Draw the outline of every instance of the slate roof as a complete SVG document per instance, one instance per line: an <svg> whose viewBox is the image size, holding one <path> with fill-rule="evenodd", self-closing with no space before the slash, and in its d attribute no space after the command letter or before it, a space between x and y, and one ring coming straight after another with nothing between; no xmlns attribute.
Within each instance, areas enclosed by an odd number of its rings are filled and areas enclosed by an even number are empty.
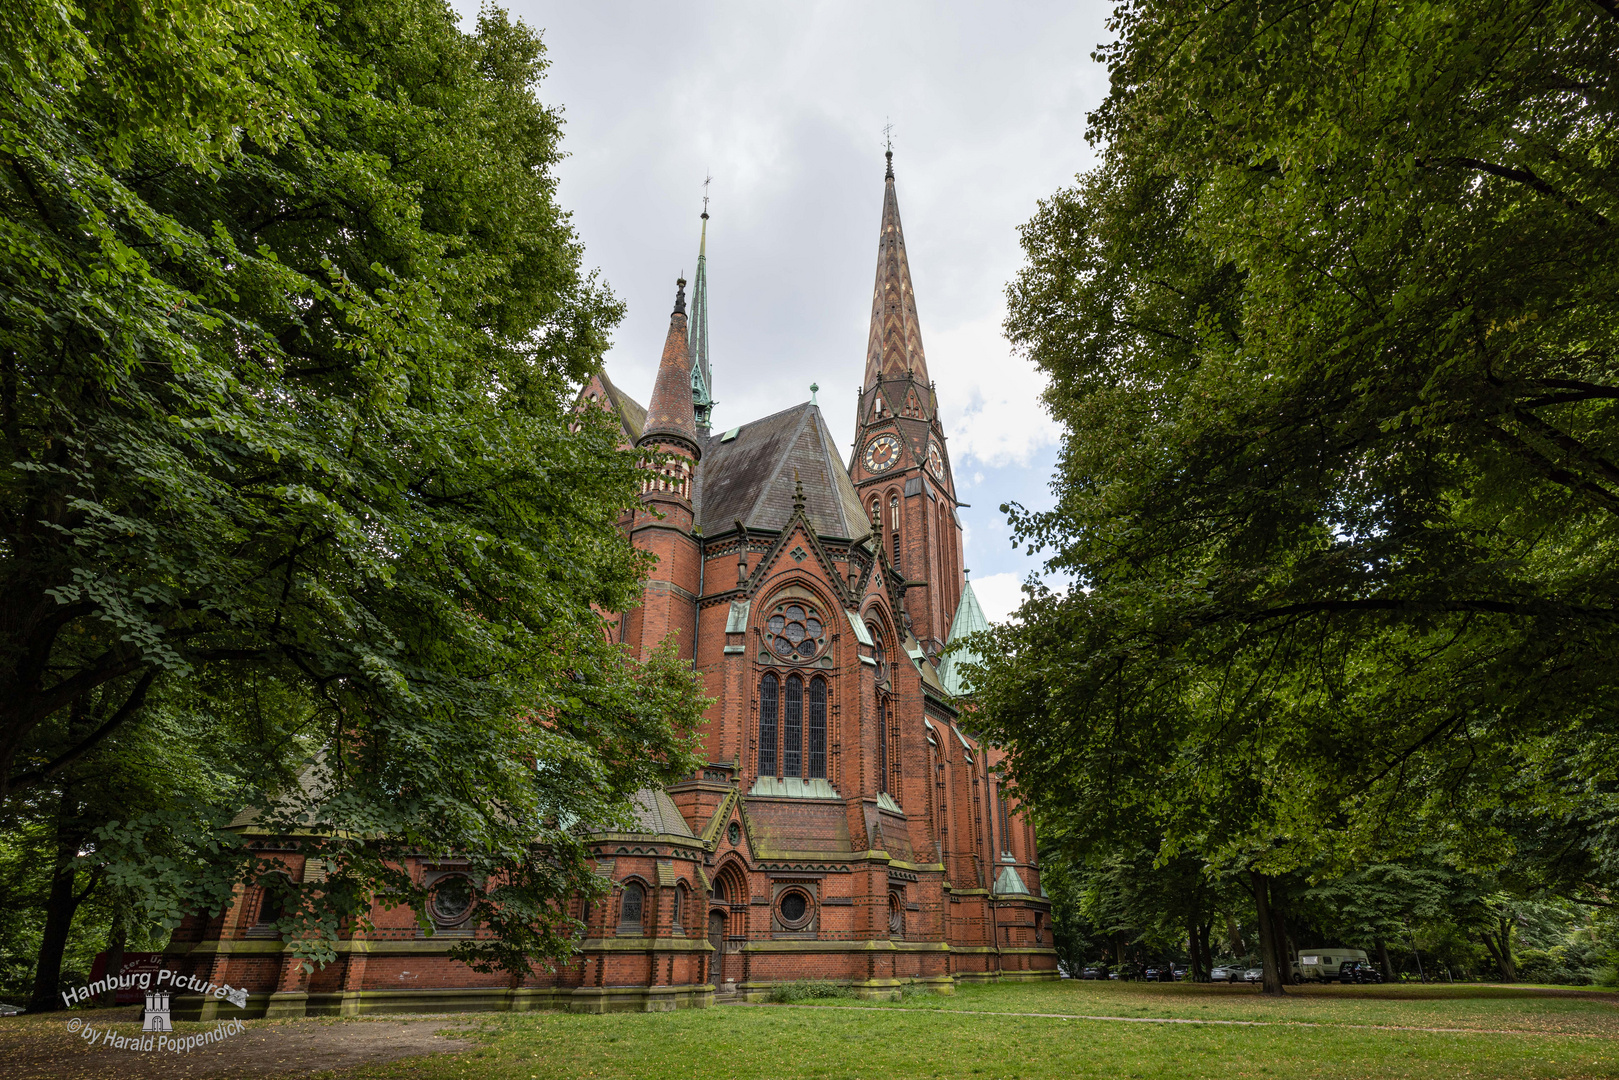
<svg viewBox="0 0 1619 1080"><path fill-rule="evenodd" d="M610 404L619 416L632 442L640 437L644 429L647 410L612 383L604 370L598 374L602 384L608 395Z"/></svg>
<svg viewBox="0 0 1619 1080"><path fill-rule="evenodd" d="M988 629L987 620L977 600L969 579L965 584L952 624L947 647L974 633ZM965 648L954 652L947 653L940 662L938 672L940 681L944 689L953 696L963 696L961 665L980 662L980 658L975 651Z"/></svg>
<svg viewBox="0 0 1619 1080"><path fill-rule="evenodd" d="M710 435L705 444L694 493L699 527L706 536L731 530L738 519L750 528L781 529L793 512L795 477L803 483L807 515L819 536L859 539L870 534L870 525L818 405L806 402L736 429L736 435L727 440L724 433Z"/></svg>
<svg viewBox="0 0 1619 1080"><path fill-rule="evenodd" d="M631 796L631 805L638 824L637 832L688 837L694 836L686 822L668 794L663 789L641 789Z"/></svg>

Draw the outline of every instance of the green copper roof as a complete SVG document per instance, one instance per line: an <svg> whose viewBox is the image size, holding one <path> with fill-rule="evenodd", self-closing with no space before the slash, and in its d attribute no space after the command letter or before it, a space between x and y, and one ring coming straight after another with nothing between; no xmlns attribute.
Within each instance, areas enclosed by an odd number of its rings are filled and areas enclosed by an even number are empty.
<svg viewBox="0 0 1619 1080"><path fill-rule="evenodd" d="M711 392L712 382L709 357L708 310L706 271L706 229L708 218L705 199L699 252L693 286L692 308L688 326L688 345L692 366L691 378L694 410L698 430L706 434L709 430L713 401Z"/></svg>
<svg viewBox="0 0 1619 1080"><path fill-rule="evenodd" d="M1001 895L1018 894L1029 894L1029 890L1013 867L1007 866L1002 869L995 883L994 892Z"/></svg>
<svg viewBox="0 0 1619 1080"><path fill-rule="evenodd" d="M975 633L989 629L987 620L977 600L970 581L966 581L952 624L947 647ZM946 691L954 696L963 696L961 669L962 664L979 662L979 656L971 648L948 653L941 661L938 670L940 681Z"/></svg>

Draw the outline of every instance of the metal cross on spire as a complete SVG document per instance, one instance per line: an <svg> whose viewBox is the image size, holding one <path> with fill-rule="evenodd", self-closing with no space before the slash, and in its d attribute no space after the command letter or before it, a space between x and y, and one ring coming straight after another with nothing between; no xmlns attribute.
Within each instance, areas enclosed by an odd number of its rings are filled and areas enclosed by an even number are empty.
<svg viewBox="0 0 1619 1080"><path fill-rule="evenodd" d="M702 217L708 218L709 187L713 178L705 169L705 174L703 204L703 212Z"/></svg>
<svg viewBox="0 0 1619 1080"><path fill-rule="evenodd" d="M883 131L885 138L885 157L887 164L885 178L893 178L892 153L892 134L893 126L891 122L887 122L885 117L885 125Z"/></svg>

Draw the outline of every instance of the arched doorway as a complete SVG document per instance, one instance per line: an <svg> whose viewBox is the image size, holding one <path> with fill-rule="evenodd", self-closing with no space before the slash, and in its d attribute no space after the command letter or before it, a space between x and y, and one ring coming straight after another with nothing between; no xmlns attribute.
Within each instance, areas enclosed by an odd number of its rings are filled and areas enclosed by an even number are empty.
<svg viewBox="0 0 1619 1080"><path fill-rule="evenodd" d="M710 980L717 990L722 989L723 973L723 963L727 918L726 912L719 910L711 910L709 917L708 932L709 941L713 949L710 960Z"/></svg>

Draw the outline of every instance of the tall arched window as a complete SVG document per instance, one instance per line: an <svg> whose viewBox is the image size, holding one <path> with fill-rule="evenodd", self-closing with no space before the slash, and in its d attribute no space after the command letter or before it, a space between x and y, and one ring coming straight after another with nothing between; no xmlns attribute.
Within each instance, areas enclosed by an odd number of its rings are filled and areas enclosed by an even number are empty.
<svg viewBox="0 0 1619 1080"><path fill-rule="evenodd" d="M880 792L888 792L888 727L887 700L879 693L877 703L877 746L878 786Z"/></svg>
<svg viewBox="0 0 1619 1080"><path fill-rule="evenodd" d="M797 674L787 677L786 686L783 731L783 775L788 776L802 776L801 768L803 725L803 680Z"/></svg>
<svg viewBox="0 0 1619 1080"><path fill-rule="evenodd" d="M894 565L898 567L900 560L900 549L899 514L900 506L898 494L891 496L890 507L890 518L892 553Z"/></svg>
<svg viewBox="0 0 1619 1080"><path fill-rule="evenodd" d="M622 897L619 929L621 933L639 934L642 929L644 905L644 889L640 884L632 881L625 884Z"/></svg>
<svg viewBox="0 0 1619 1080"><path fill-rule="evenodd" d="M999 826L1001 837L1001 849L1003 856L1012 854L1012 847L1010 830L1008 824L1008 810L1007 799L1003 790L999 790L998 808L999 816Z"/></svg>
<svg viewBox="0 0 1619 1080"><path fill-rule="evenodd" d="M827 778L826 748L827 740L827 686L825 680L817 676L811 680L809 690L808 737L808 751L807 774L809 778Z"/></svg>
<svg viewBox="0 0 1619 1080"><path fill-rule="evenodd" d="M672 926L677 931L682 930L682 919L684 903L685 885L682 883L676 887L673 895L672 912Z"/></svg>
<svg viewBox="0 0 1619 1080"><path fill-rule="evenodd" d="M760 682L759 763L759 776L775 776L777 772L777 734L779 683L776 675L766 673Z"/></svg>

